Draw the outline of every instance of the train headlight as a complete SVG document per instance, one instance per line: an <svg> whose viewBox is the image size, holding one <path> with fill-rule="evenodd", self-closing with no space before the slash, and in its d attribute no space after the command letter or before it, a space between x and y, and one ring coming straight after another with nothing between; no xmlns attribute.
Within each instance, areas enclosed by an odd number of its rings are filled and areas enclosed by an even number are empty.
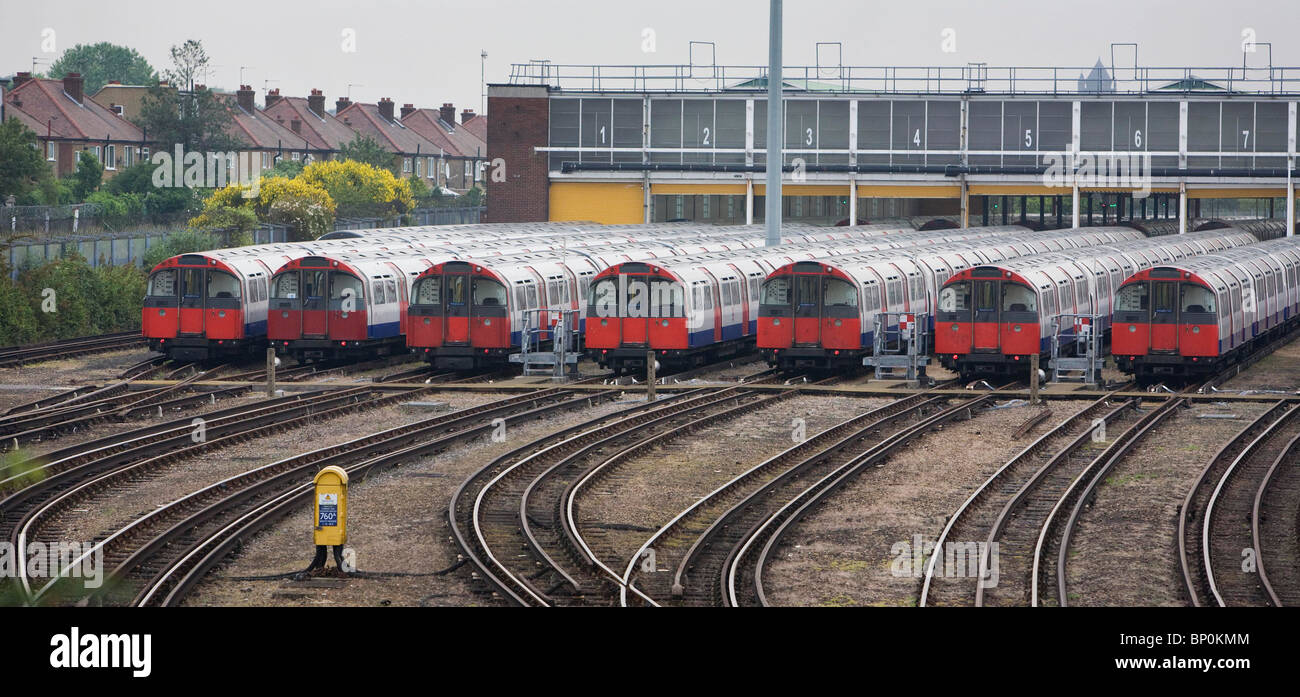
<svg viewBox="0 0 1300 697"><path fill-rule="evenodd" d="M1136 333L1137 329L1136 330L1136 325L1129 325L1128 329L1130 333Z"/></svg>

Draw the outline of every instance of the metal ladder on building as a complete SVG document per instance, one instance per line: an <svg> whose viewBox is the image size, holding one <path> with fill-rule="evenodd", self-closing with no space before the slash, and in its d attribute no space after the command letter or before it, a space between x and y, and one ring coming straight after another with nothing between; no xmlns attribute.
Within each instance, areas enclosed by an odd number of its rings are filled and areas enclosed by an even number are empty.
<svg viewBox="0 0 1300 697"><path fill-rule="evenodd" d="M577 366L581 356L581 335L576 329L579 314L579 310L535 310L524 310L521 338L521 352L509 355L509 362L521 364L524 376L548 376L558 380L578 376ZM548 326L542 326L541 312L549 314L554 321ZM549 350L543 348L543 333L551 336Z"/></svg>
<svg viewBox="0 0 1300 697"><path fill-rule="evenodd" d="M1105 360L1101 347L1101 337L1098 328L1101 315L1075 314L1061 314L1052 319L1051 340L1051 354L1049 362L1050 383L1075 382L1091 385L1101 384L1101 375Z"/></svg>
<svg viewBox="0 0 1300 697"><path fill-rule="evenodd" d="M876 379L904 379L910 382L917 382L922 377L929 362L929 340L928 315L921 313L895 312L884 312L876 315L873 334L873 354L863 359L863 365L874 367Z"/></svg>

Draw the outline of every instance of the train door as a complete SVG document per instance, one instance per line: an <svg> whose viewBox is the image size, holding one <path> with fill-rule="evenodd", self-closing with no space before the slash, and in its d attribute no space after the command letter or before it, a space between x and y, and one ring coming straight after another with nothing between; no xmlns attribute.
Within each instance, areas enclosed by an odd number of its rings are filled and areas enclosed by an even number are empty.
<svg viewBox="0 0 1300 697"><path fill-rule="evenodd" d="M1151 347L1152 352L1175 352L1178 347L1177 325L1178 315L1177 299L1178 301L1177 281L1157 281L1152 283Z"/></svg>
<svg viewBox="0 0 1300 697"><path fill-rule="evenodd" d="M799 346L817 346L820 342L822 274L795 274L794 293L794 345Z"/></svg>
<svg viewBox="0 0 1300 697"><path fill-rule="evenodd" d="M195 268L183 268L179 270L181 275L180 294L180 310L179 331L180 335L201 335L204 330L204 306L206 273L205 269Z"/></svg>
<svg viewBox="0 0 1300 697"><path fill-rule="evenodd" d="M639 275L619 274L619 296L618 303L621 329L620 344L631 346L644 346L648 345L650 292L648 275Z"/></svg>
<svg viewBox="0 0 1300 697"><path fill-rule="evenodd" d="M996 351L1000 348L999 289L1000 282L996 280L974 280L974 306L973 343L972 347L974 351Z"/></svg>
<svg viewBox="0 0 1300 697"><path fill-rule="evenodd" d="M469 341L470 312L469 291L470 282L468 264L445 264L444 271L444 343L448 345L468 345Z"/></svg>
<svg viewBox="0 0 1300 697"><path fill-rule="evenodd" d="M302 269L302 292L301 333L304 338L325 338L328 334L328 271L321 269Z"/></svg>

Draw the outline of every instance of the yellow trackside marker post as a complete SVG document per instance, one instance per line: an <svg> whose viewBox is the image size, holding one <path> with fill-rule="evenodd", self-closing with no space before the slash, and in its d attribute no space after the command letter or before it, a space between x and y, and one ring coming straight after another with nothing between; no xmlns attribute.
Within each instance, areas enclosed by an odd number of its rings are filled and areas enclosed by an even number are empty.
<svg viewBox="0 0 1300 697"><path fill-rule="evenodd" d="M326 556L326 548L332 545L336 562L342 568L341 560L342 547L347 541L347 498L348 476L345 470L337 466L330 465L320 470L314 477L314 503L313 507L314 543L316 547L316 558L311 568L323 568Z"/></svg>

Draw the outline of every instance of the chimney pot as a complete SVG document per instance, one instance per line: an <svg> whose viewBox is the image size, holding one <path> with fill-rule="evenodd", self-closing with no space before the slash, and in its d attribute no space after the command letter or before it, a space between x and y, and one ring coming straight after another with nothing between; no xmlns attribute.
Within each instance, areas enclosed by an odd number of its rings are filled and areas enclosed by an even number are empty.
<svg viewBox="0 0 1300 697"><path fill-rule="evenodd" d="M323 118L325 113L325 97L322 91L318 89L312 89L307 100L309 110L317 116Z"/></svg>
<svg viewBox="0 0 1300 697"><path fill-rule="evenodd" d="M254 104L255 92L247 85L241 85L239 90L236 92L237 102L240 107L245 111L251 113L255 110L255 102Z"/></svg>
<svg viewBox="0 0 1300 697"><path fill-rule="evenodd" d="M76 72L71 72L66 74L63 80L63 87L65 92L75 101L79 103L83 102L83 79L80 73Z"/></svg>

